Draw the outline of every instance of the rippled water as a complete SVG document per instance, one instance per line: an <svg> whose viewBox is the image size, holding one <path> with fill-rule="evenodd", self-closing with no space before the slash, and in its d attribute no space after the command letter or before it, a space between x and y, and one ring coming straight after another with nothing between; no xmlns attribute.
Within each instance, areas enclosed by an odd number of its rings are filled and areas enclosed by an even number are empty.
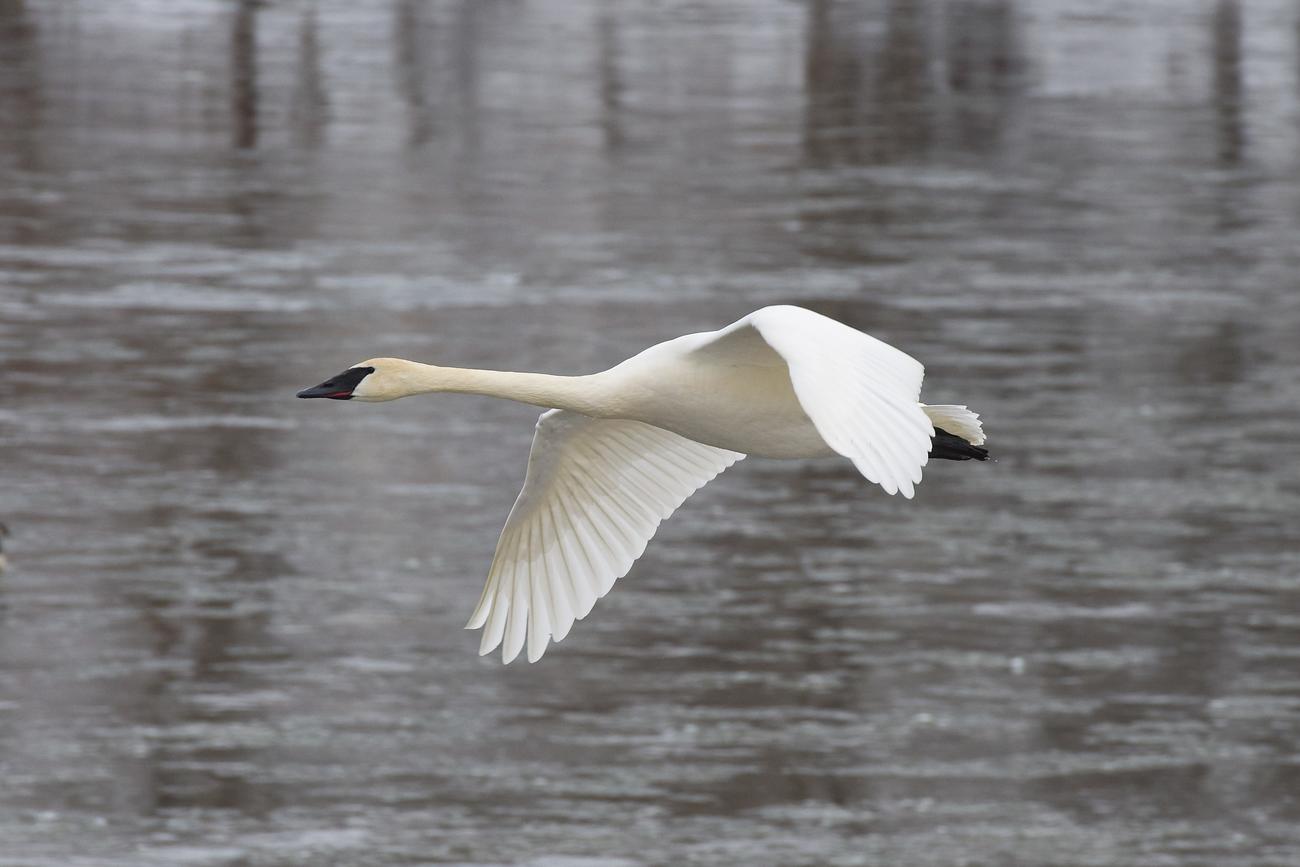
<svg viewBox="0 0 1300 867"><path fill-rule="evenodd" d="M218 2L206 0L0 0L0 518L12 528L0 600L0 865L326 865L489 864L1290 865L1300 861L1300 492L1295 440L1300 424L1300 14L1291 2L576 2ZM377 406L294 401L292 393L364 357L390 354L455 365L586 373L677 333L714 327L776 301L802 303L868 330L926 361L930 402L967 402L984 413L998 463L932 466L912 503L869 489L846 462L744 462L696 496L585 623L535 667L476 657L477 635L461 631L521 478L535 410L451 395Z"/></svg>

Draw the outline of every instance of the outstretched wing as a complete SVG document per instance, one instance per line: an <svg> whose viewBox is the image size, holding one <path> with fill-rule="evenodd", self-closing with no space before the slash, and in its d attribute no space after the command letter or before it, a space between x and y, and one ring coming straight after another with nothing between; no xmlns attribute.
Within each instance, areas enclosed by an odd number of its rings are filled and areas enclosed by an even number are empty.
<svg viewBox="0 0 1300 867"><path fill-rule="evenodd" d="M817 313L795 306L774 306L761 309L723 329L694 349L696 355L713 363L758 364L785 363L799 403L827 444L835 451L849 458L863 475L889 493L902 492L905 497L913 497L913 485L919 482L930 451L934 427L918 401L925 368L904 352L855 329Z"/></svg>
<svg viewBox="0 0 1300 867"><path fill-rule="evenodd" d="M482 597L466 628L485 627L479 654L486 654L503 642L503 662L514 660L527 638L529 662L539 660L551 638L558 642L633 565L661 523L695 491L745 455L695 442L672 432L636 421L592 418L568 411L548 410L538 420L523 487L501 533Z"/></svg>

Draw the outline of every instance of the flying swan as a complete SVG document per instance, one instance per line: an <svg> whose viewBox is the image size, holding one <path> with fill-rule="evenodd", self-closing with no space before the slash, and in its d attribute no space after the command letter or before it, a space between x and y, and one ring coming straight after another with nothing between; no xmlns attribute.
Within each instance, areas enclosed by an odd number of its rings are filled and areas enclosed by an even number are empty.
<svg viewBox="0 0 1300 867"><path fill-rule="evenodd" d="M502 645L503 662L512 662L526 643L529 662L540 659L551 639L559 643L640 556L659 525L695 491L747 454L771 458L848 457L862 475L889 493L911 498L928 458L986 460L979 416L962 406L929 406L919 402L924 367L904 352L826 316L795 306L770 306L757 311L720 330L682 336L651 347L608 370L590 375L568 376L441 367L388 357L365 361L296 396L377 402L436 392L483 394L547 408L537 422L524 484L501 532L482 596L466 628L483 628L480 655Z"/></svg>

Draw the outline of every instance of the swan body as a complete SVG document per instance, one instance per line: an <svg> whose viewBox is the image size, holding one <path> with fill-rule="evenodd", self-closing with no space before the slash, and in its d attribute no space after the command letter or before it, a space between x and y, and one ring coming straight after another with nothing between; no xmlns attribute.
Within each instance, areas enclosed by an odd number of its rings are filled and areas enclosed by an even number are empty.
<svg viewBox="0 0 1300 867"><path fill-rule="evenodd" d="M686 335L655 345L604 372L576 377L449 368L384 357L366 361L298 395L375 402L434 392L485 394L545 407L537 425L524 485L501 533L483 594L466 628L484 628L480 653L502 646L505 663L515 658L527 642L529 662L539 660L550 640L559 641L630 568L660 524L693 492L747 454L772 458L848 457L868 480L910 499L930 456L983 460L987 455L978 415L961 406L929 406L918 402L924 367L909 355L844 324L797 306L765 307L718 331Z"/></svg>

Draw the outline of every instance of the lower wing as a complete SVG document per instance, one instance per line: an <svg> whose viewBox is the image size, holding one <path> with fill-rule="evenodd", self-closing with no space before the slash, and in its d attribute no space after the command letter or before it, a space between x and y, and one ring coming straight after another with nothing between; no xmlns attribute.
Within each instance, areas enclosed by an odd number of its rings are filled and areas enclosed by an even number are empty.
<svg viewBox="0 0 1300 867"><path fill-rule="evenodd" d="M673 513L691 494L745 455L705 445L660 428L632 420L598 419L567 411L551 410L542 414L537 424L524 485L500 535L484 591L467 628L485 627L479 652L484 655L503 643L503 662L514 660L527 640L529 662L541 658L550 640L562 641L577 618L582 620L642 553L662 521Z"/></svg>

